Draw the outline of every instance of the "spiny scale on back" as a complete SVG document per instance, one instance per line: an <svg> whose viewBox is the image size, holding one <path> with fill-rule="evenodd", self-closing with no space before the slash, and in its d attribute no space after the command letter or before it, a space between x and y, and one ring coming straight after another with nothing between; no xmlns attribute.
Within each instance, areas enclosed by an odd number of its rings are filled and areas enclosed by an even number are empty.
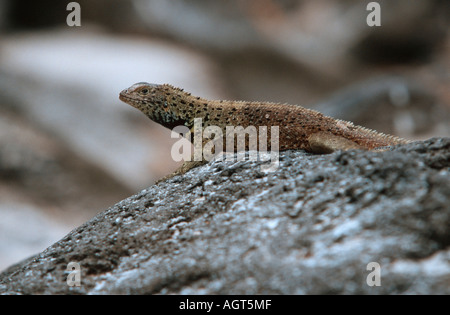
<svg viewBox="0 0 450 315"><path fill-rule="evenodd" d="M256 126L279 126L279 150L298 149L303 149L310 152L323 153L328 153L338 149L374 149L379 147L407 143L407 140L377 132L354 124L350 122L336 119L326 116L319 112L296 105L262 102L225 101L209 100L193 96L182 89L165 84L160 85L141 82L134 85L120 93L121 100L140 110L151 119L164 126L171 129L179 125L184 125L190 128L193 127L194 118L203 118L203 128L212 125L219 126L225 135L225 126Z"/></svg>

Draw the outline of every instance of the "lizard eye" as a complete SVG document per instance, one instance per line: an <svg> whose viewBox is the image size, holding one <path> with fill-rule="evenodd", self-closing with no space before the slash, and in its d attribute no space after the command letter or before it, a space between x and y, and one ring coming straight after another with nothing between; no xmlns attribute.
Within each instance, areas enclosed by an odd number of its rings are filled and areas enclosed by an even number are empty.
<svg viewBox="0 0 450 315"><path fill-rule="evenodd" d="M148 94L149 90L146 88L143 89L139 91L140 94L144 95Z"/></svg>

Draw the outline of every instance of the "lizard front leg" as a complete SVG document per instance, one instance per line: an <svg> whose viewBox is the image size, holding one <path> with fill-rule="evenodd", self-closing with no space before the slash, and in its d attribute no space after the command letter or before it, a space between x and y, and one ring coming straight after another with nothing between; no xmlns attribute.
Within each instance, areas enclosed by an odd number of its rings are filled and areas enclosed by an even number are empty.
<svg viewBox="0 0 450 315"><path fill-rule="evenodd" d="M205 159L203 150L205 147L206 143L207 143L212 140L210 138L203 138L202 136L202 143L201 148L202 152L202 160L200 161L195 161L194 158L194 153L192 153L192 154L189 161L184 162L179 168L172 173L163 177L156 181L156 184L171 178L178 175L182 175L194 168L205 164L209 161ZM219 145L223 146L223 144L219 144L219 143L218 139L214 139L216 140L213 140L213 144L211 152L214 156L216 154L216 150L215 149L217 145ZM194 132L194 128L191 129L191 134Z"/></svg>
<svg viewBox="0 0 450 315"><path fill-rule="evenodd" d="M207 163L208 162L204 160L202 161L189 161L185 162L176 170L172 173L161 178L155 182L157 184L161 182L171 178L178 175L182 175L189 171L190 170L196 167L203 165Z"/></svg>

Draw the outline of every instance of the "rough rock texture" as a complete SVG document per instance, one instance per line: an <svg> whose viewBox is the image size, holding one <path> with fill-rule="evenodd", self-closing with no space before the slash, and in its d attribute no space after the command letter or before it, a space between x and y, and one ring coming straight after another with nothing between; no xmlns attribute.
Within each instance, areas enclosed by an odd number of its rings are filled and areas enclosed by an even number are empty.
<svg viewBox="0 0 450 315"><path fill-rule="evenodd" d="M244 161L238 162L216 161L144 190L110 208L75 230L40 254L10 268L0 275L0 294L61 294L70 293L111 294L177 293L190 294L392 294L413 293L450 294L450 138L437 138L397 147L387 152L340 152L328 155L314 155L291 151L280 154L280 166L276 172L268 173L261 172L260 165L267 162ZM81 266L81 287L69 287L66 283L68 262L78 262ZM381 266L381 286L368 286L365 281L370 272L366 269L369 262L378 262Z"/></svg>

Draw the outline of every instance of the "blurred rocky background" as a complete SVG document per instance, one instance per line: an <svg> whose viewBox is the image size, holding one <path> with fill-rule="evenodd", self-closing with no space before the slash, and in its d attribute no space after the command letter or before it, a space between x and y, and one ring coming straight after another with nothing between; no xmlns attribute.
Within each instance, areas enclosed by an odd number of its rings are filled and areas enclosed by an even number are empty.
<svg viewBox="0 0 450 315"><path fill-rule="evenodd" d="M128 196L150 186L157 179L178 167L170 158L171 132L150 121L139 112L118 100L118 92L136 82L170 83L198 95L210 98L275 101L301 105L384 132L412 139L423 139L450 134L450 3L446 0L393 0L377 1L381 7L381 27L369 27L366 23L368 1L306 0L241 0L219 1L197 0L93 0L77 1L81 7L81 27L69 27L66 23L68 1L54 0L0 0L0 270L45 248L91 217Z"/></svg>

